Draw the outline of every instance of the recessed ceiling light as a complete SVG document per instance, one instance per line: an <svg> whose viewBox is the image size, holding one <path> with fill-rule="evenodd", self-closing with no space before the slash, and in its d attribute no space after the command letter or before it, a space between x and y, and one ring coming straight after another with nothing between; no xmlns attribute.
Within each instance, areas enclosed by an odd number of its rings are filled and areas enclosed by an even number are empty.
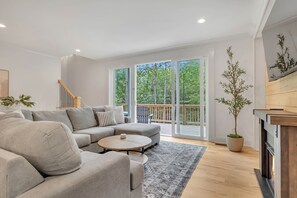
<svg viewBox="0 0 297 198"><path fill-rule="evenodd" d="M80 49L77 49L74 51L79 52L80 52Z"/></svg>
<svg viewBox="0 0 297 198"><path fill-rule="evenodd" d="M0 24L0 28L5 28L7 27L3 24Z"/></svg>
<svg viewBox="0 0 297 198"><path fill-rule="evenodd" d="M206 22L207 21L203 18L202 18L198 20L198 23L201 24Z"/></svg>

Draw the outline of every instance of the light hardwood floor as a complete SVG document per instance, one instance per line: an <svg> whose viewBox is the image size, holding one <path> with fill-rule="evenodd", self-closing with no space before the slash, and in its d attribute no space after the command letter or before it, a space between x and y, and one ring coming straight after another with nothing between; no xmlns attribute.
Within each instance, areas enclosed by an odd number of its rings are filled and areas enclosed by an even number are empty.
<svg viewBox="0 0 297 198"><path fill-rule="evenodd" d="M245 147L241 153L234 153L229 151L226 146L214 145L216 144L204 141L190 140L162 136L161 140L197 145L207 146L207 149L195 170L182 195L182 198L234 198L258 198L262 197L254 172L254 168L259 168L258 152L251 148Z"/></svg>

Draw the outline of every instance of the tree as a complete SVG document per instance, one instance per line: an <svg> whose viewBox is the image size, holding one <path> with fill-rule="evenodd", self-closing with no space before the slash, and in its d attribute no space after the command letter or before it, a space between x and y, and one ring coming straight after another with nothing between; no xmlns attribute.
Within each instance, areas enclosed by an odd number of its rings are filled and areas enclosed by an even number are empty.
<svg viewBox="0 0 297 198"><path fill-rule="evenodd" d="M245 85L245 81L241 77L246 74L245 70L239 67L239 61L233 62L233 57L232 46L227 49L228 58L227 62L228 66L227 70L224 71L222 75L227 81L228 82L220 82L221 85L223 89L226 94L231 95L230 99L223 98L219 98L215 99L219 102L229 107L228 108L229 113L233 115L234 119L234 130L235 136L234 135L230 135L230 137L241 137L242 136L238 135L237 128L237 122L238 116L240 112L246 105L250 105L252 102L243 96L243 93L248 90L248 89L254 87L251 85Z"/></svg>

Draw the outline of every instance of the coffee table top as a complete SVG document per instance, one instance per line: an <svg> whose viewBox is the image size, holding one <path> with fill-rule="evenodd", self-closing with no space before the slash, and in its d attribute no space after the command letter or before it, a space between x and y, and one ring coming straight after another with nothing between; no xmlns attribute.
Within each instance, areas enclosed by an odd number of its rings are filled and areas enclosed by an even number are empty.
<svg viewBox="0 0 297 198"><path fill-rule="evenodd" d="M150 144L152 141L151 139L145 136L137 135L126 135L126 139L120 139L120 135L115 135L117 136L112 136L104 138L98 141L98 145L106 149L122 151L132 150L142 148Z"/></svg>

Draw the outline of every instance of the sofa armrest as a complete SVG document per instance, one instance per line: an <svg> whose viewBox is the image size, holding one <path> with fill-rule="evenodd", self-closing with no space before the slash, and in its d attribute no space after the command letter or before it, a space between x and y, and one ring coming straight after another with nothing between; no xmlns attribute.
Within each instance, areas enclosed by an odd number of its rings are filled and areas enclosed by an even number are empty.
<svg viewBox="0 0 297 198"><path fill-rule="evenodd" d="M124 119L125 119L125 123L131 123L131 117L127 116L125 116Z"/></svg>
<svg viewBox="0 0 297 198"><path fill-rule="evenodd" d="M113 197L130 198L130 161L127 155L116 152L109 152L103 155L85 151L81 152L82 158L82 165L80 169L70 174L49 177L41 184L21 195L19 198L34 198L41 197L45 198L60 197L70 198L92 197L109 198Z"/></svg>
<svg viewBox="0 0 297 198"><path fill-rule="evenodd" d="M19 195L41 183L45 180L36 169L23 157L0 148L0 197L3 198L17 197Z"/></svg>

